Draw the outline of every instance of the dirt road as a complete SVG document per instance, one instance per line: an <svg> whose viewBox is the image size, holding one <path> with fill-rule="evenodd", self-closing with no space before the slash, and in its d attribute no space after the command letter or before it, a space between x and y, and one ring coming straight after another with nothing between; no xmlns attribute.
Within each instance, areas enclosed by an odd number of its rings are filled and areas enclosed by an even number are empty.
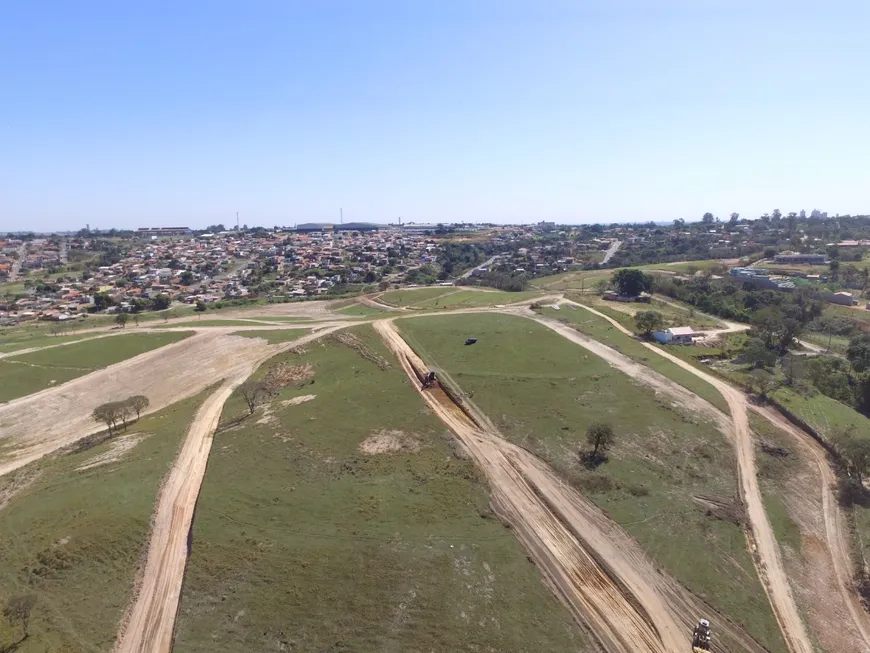
<svg viewBox="0 0 870 653"><path fill-rule="evenodd" d="M718 378L700 370L679 358L647 343L641 343L653 352L668 359L716 388L727 401L731 414L735 450L737 457L739 482L747 514L751 541L754 546L753 558L759 575L779 624L787 646L792 653L813 653L813 647L797 607L784 569L779 547L765 511L757 477L754 446L749 426L746 399L743 393ZM628 335L634 335L615 320L585 305L574 303L578 307L589 311L609 321L612 325Z"/></svg>
<svg viewBox="0 0 870 653"><path fill-rule="evenodd" d="M608 653L638 653L652 651L678 653L688 650L690 631L698 614L711 614L711 610L662 573L630 536L575 490L563 482L555 472L529 452L505 440L473 406L459 407L439 386L420 393L428 404L453 432L488 478L494 507L501 518L510 524L560 599L567 605L577 619L589 628ZM418 392L420 377L428 367L401 338L391 321L384 319L373 324L399 360ZM723 633L722 651L764 651L762 647L720 615L715 616Z"/></svg>
<svg viewBox="0 0 870 653"><path fill-rule="evenodd" d="M340 327L333 327L278 346L259 350L259 355L251 356L236 367L221 387L208 397L194 417L181 451L175 461L158 498L142 581L126 623L122 628L116 648L116 653L170 653L175 622L188 554L188 541L196 503L204 475L213 439L225 403L235 389L263 362L281 351L310 342Z"/></svg>
<svg viewBox="0 0 870 653"><path fill-rule="evenodd" d="M91 420L91 411L98 405L140 393L150 399L149 412L157 411L172 403L197 394L210 385L250 367L250 361L280 350L281 346L268 344L266 340L230 335L231 329L204 330L185 340L148 352L49 389L0 405L0 476L42 457L102 428ZM337 327L335 323L318 325L326 332ZM261 329L271 330L279 327L250 327L252 332Z"/></svg>

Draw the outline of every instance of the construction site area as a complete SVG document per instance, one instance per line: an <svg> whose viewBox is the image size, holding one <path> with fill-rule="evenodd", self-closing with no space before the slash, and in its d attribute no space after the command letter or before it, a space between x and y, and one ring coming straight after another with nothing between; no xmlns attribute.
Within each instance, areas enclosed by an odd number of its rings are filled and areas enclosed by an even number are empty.
<svg viewBox="0 0 870 653"><path fill-rule="evenodd" d="M870 653L870 619L860 583L867 570L861 521L870 508L841 505L835 466L823 441L703 364L634 334L619 313L554 285L520 293L436 287L402 290L342 300L274 304L115 329L103 325L60 337L29 332L19 346L0 344L0 602L0 652L177 652L526 651L609 653ZM698 329L711 341L745 327L693 313Z"/></svg>

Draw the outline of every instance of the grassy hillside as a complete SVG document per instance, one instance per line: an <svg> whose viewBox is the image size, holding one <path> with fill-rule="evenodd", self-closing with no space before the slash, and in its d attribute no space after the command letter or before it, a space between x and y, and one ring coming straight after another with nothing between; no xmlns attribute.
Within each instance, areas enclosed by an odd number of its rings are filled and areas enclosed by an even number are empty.
<svg viewBox="0 0 870 653"><path fill-rule="evenodd" d="M0 359L0 403L28 395L65 382L146 352L181 340L189 336L189 332L152 334L125 334L57 347L22 355Z"/></svg>
<svg viewBox="0 0 870 653"><path fill-rule="evenodd" d="M146 546L149 524L160 481L168 471L194 414L207 392L142 419L110 441L80 452L47 458L0 479L0 501L14 487L24 487L0 512L0 604L4 605L10 596L32 594L37 597L28 639L16 651L20 653L73 653L111 650L123 610L131 598L134 575ZM0 619L0 650L18 640L21 631ZM102 460L104 464L81 470Z"/></svg>
<svg viewBox="0 0 870 653"><path fill-rule="evenodd" d="M728 503L736 497L736 469L732 446L713 425L679 409L585 350L533 321L518 317L480 314L407 319L396 322L411 344L431 364L446 373L493 420L505 436L549 461L564 477L631 533L652 557L684 585L741 624L771 651L784 651L778 628L749 556L742 528L726 517L722 519L694 498L705 497ZM601 421L611 424L618 440L606 463L593 471L580 463L578 452L587 449L585 431L590 424ZM462 346L469 334L480 338L474 346Z"/></svg>
<svg viewBox="0 0 870 653"><path fill-rule="evenodd" d="M234 395L225 408L224 427L217 435L199 502L174 651L220 652L282 650L298 652L347 651L427 652L431 651L582 652L591 650L563 607L550 592L512 534L489 511L487 488L473 464L457 455L452 437L426 408L396 364L384 371L352 349L333 341L311 345L303 356L288 355L272 361L314 366L314 379L288 388L248 419L235 423L246 411L241 399ZM353 329L368 350L390 361L390 355L368 326ZM314 399L294 405L290 399L314 395Z"/></svg>

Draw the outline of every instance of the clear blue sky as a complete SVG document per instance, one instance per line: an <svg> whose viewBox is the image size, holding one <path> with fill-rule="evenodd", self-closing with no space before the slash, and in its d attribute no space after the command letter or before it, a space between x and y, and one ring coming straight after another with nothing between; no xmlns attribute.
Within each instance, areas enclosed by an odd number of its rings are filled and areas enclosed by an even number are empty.
<svg viewBox="0 0 870 653"><path fill-rule="evenodd" d="M465 1L196 0L6 1L0 13L0 230L190 224L233 223L236 210L249 225L336 220L341 206L346 220L483 221L557 220L561 222L696 219L708 210L724 218L733 210L754 218L765 211L821 208L833 213L870 213L870 4L866 0L803 3L735 0Z"/></svg>

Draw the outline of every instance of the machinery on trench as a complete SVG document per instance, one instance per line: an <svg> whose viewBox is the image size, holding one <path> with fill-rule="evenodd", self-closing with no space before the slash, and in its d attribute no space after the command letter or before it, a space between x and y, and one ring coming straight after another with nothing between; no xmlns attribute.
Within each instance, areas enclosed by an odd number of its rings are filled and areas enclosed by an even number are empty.
<svg viewBox="0 0 870 653"><path fill-rule="evenodd" d="M421 390L424 390L432 387L437 381L436 374L435 370L430 370L423 379L422 383Z"/></svg>
<svg viewBox="0 0 870 653"><path fill-rule="evenodd" d="M701 618L694 629L692 639L692 653L706 653L711 651L711 645L712 635L709 620Z"/></svg>

